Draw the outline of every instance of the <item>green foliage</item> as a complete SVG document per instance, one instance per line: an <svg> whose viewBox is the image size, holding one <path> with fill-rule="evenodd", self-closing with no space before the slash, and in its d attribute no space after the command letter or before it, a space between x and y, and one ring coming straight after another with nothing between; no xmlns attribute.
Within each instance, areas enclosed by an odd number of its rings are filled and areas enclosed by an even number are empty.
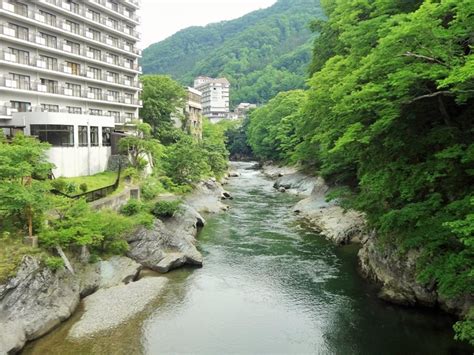
<svg viewBox="0 0 474 355"><path fill-rule="evenodd" d="M153 177L149 177L143 181L140 187L141 191L141 197L146 200L151 200L155 198L159 194L166 191L164 187L160 181L157 178Z"/></svg>
<svg viewBox="0 0 474 355"><path fill-rule="evenodd" d="M77 189L77 185L73 182L67 182L65 186L65 193L72 195L76 193Z"/></svg>
<svg viewBox="0 0 474 355"><path fill-rule="evenodd" d="M121 213L127 216L132 216L138 214L143 208L143 204L140 200L136 199L130 199L120 210Z"/></svg>
<svg viewBox="0 0 474 355"><path fill-rule="evenodd" d="M247 132L250 119L247 117L240 121L232 121L233 124L227 127L225 131L226 141L226 146L232 160L253 159L253 153L251 148L247 141Z"/></svg>
<svg viewBox="0 0 474 355"><path fill-rule="evenodd" d="M468 342L472 345L474 346L474 307L470 309L469 313L464 321L460 321L458 322L454 325L454 329L456 333L455 339Z"/></svg>
<svg viewBox="0 0 474 355"><path fill-rule="evenodd" d="M15 276L17 270L23 260L24 256L29 255L34 255L39 253L39 249L34 249L28 246L24 245L21 238L7 232L3 232L0 238L0 284L2 284L10 278Z"/></svg>
<svg viewBox="0 0 474 355"><path fill-rule="evenodd" d="M79 185L79 189L80 189L82 193L86 193L88 190L88 185L86 183L82 183Z"/></svg>
<svg viewBox="0 0 474 355"><path fill-rule="evenodd" d="M66 190L66 186L67 184L65 180L60 178L51 181L51 187L56 190L64 193Z"/></svg>
<svg viewBox="0 0 474 355"><path fill-rule="evenodd" d="M50 145L44 143L40 143L37 139L19 134L13 138L12 143L8 143L0 138L0 219L6 218L11 219L18 219L22 221L24 227L28 227L29 235L32 239L36 226L41 223L43 213L48 209L50 202L48 197L49 185L45 180L53 167L46 161L46 152ZM32 243L36 244L34 238Z"/></svg>
<svg viewBox="0 0 474 355"><path fill-rule="evenodd" d="M179 200L170 201L162 200L164 201L160 201L156 202L152 210L153 215L154 215L159 218L168 218L173 216L179 209L182 202Z"/></svg>
<svg viewBox="0 0 474 355"><path fill-rule="evenodd" d="M172 123L171 119L173 114L177 115L178 111L184 107L186 93L183 87L168 76L158 75L145 75L140 78L143 85L143 90L141 96L143 103L143 107L140 111L140 117L144 122L149 124L152 128L154 137L158 139L165 144L167 143L163 133L172 130Z"/></svg>
<svg viewBox="0 0 474 355"><path fill-rule="evenodd" d="M301 118L300 109L306 98L306 93L300 89L293 91L280 93L266 105L257 109L251 113L248 128L248 142L257 158L264 160L269 160L289 162L292 154L298 141L298 137L295 134L296 123Z"/></svg>
<svg viewBox="0 0 474 355"><path fill-rule="evenodd" d="M202 27L193 27L183 30L163 41L152 45L144 50L142 62L145 73L168 73L183 84L190 85L197 75L224 76L229 79L233 88L231 98L232 104L243 102L264 103L279 92L304 87L307 73L307 65L311 59L311 49L312 35L308 24L315 18L323 17L318 0L279 0L276 4L267 9L256 11L236 20L217 23Z"/></svg>
<svg viewBox="0 0 474 355"><path fill-rule="evenodd" d="M50 269L53 271L56 271L64 267L64 262L62 258L60 257L46 257L44 260L45 265Z"/></svg>

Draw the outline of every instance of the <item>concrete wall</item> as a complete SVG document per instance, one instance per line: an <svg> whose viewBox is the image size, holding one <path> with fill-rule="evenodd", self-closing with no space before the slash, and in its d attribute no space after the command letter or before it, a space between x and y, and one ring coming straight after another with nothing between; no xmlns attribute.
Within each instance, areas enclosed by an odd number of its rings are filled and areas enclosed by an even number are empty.
<svg viewBox="0 0 474 355"><path fill-rule="evenodd" d="M104 198L97 201L92 202L90 205L93 209L97 210L106 209L111 209L117 211L128 202L131 198L140 199L140 191L138 187L127 187L122 193Z"/></svg>
<svg viewBox="0 0 474 355"><path fill-rule="evenodd" d="M52 147L48 152L49 161L56 166L53 170L55 177L71 177L91 175L105 171L111 154L111 146L103 146L102 137L102 127L108 127L113 128L115 124L114 117L82 115L63 113L33 112L17 113L13 114L12 122L16 125L25 127L25 134L29 135L31 132L30 125L35 124L43 124L70 125L74 126L74 147ZM88 126L88 130L89 146L80 148L79 143L78 126ZM90 146L90 126L99 127L99 146Z"/></svg>

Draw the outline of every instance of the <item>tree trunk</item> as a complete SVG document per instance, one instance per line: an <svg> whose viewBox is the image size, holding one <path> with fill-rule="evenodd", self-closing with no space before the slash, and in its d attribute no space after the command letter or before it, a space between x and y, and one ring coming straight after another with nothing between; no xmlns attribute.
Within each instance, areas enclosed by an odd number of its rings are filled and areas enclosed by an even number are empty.
<svg viewBox="0 0 474 355"><path fill-rule="evenodd" d="M29 207L27 212L28 224L28 234L30 239L32 243L32 247L34 248L38 248L38 240L37 236L33 236L33 217L32 212L30 207Z"/></svg>

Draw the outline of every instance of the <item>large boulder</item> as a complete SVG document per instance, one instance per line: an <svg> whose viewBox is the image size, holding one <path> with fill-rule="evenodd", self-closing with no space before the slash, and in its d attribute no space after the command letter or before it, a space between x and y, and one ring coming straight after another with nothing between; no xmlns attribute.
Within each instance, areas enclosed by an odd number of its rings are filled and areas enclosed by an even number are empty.
<svg viewBox="0 0 474 355"><path fill-rule="evenodd" d="M215 214L224 211L228 210L228 206L221 202L223 198L230 199L230 194L224 190L221 184L214 179L209 179L209 180L201 182L197 185L195 189L186 199L186 204L194 208L197 212L202 213L206 213Z"/></svg>
<svg viewBox="0 0 474 355"><path fill-rule="evenodd" d="M114 256L107 260L99 261L99 288L103 289L113 287L122 284L127 284L137 279L138 276L142 268L142 266L133 260L129 258L121 256Z"/></svg>
<svg viewBox="0 0 474 355"><path fill-rule="evenodd" d="M173 269L186 264L201 266L203 261L202 256L187 233L177 234L179 233L173 233L166 227L162 221L156 219L152 228L141 228L127 238L130 247L127 255L137 262L146 267L161 273L165 273Z"/></svg>
<svg viewBox="0 0 474 355"><path fill-rule="evenodd" d="M38 258L32 257L25 257L15 277L11 279L5 284L0 286L0 334L0 354L17 352L23 347L26 341L37 339L51 330L63 321L70 317L80 302L81 284L78 278L65 269L54 272L42 266Z"/></svg>
<svg viewBox="0 0 474 355"><path fill-rule="evenodd" d="M296 173L286 174L278 178L274 184L274 188L278 190L283 187L287 192L295 194L302 196L310 196L312 193L316 183L317 183L317 178L309 176L299 172L294 172Z"/></svg>

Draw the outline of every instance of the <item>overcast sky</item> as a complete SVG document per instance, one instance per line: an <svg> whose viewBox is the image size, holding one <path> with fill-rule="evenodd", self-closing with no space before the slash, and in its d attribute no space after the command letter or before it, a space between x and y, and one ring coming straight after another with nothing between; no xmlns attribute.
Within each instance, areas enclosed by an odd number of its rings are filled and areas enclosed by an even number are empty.
<svg viewBox="0 0 474 355"><path fill-rule="evenodd" d="M245 14L258 9L269 7L277 1L275 0L141 0L141 19L142 23L141 27L142 39L140 46L143 49L152 44L168 37L181 29L191 26L202 26L207 24L240 17Z"/></svg>

